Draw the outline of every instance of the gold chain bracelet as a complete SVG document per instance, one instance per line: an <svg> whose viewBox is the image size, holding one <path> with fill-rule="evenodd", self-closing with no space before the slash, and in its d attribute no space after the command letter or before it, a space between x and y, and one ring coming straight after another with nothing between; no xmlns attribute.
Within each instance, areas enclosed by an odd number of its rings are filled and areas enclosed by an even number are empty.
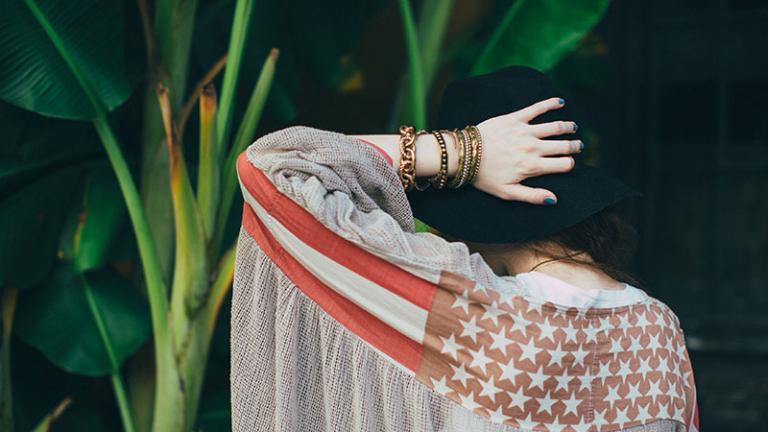
<svg viewBox="0 0 768 432"><path fill-rule="evenodd" d="M402 184L403 188L407 191L411 190L415 182L415 141L416 135L413 126L408 126L402 125L399 130L400 134L399 146L400 154L400 159L398 167L398 174Z"/></svg>

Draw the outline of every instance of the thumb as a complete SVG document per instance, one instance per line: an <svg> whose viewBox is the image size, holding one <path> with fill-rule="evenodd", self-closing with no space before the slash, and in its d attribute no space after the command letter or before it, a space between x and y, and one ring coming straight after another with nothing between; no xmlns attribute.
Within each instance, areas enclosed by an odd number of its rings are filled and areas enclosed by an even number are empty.
<svg viewBox="0 0 768 432"><path fill-rule="evenodd" d="M525 202L538 205L553 205L557 203L557 198L554 193L546 189L529 187L521 184L511 184L503 186L498 196L503 199L515 201Z"/></svg>

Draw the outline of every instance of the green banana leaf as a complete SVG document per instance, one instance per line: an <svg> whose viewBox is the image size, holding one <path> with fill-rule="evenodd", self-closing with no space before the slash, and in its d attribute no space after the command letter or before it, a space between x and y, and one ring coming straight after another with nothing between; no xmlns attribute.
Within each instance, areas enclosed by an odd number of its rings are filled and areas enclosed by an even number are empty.
<svg viewBox="0 0 768 432"><path fill-rule="evenodd" d="M0 101L0 129L2 136L0 151L0 201L48 175L73 165L103 159L103 152L90 125L82 123L44 117Z"/></svg>
<svg viewBox="0 0 768 432"><path fill-rule="evenodd" d="M2 2L0 9L0 98L10 103L46 116L82 120L93 119L101 111L109 112L127 99L131 90L124 72L122 18L123 2L118 0L86 0L74 2L70 0L14 0ZM83 76L77 76L70 64L75 63ZM83 91L82 82L89 82L93 88Z"/></svg>
<svg viewBox="0 0 768 432"><path fill-rule="evenodd" d="M113 369L95 321L89 308L86 290L90 289L102 319L118 366L147 340L151 330L149 314L144 298L128 281L104 270L79 274L71 263L59 260L49 281L39 289L29 290L20 296L14 328L17 335L24 341L40 350L50 361L66 371L89 376L101 376L110 373Z"/></svg>
<svg viewBox="0 0 768 432"><path fill-rule="evenodd" d="M476 75L490 72L506 66L515 65L525 65L545 71L549 70L566 54L573 49L602 17L610 2L609 0L581 0L576 2L565 0L515 0L508 8L500 22L484 45L474 63L471 74Z"/></svg>
<svg viewBox="0 0 768 432"><path fill-rule="evenodd" d="M14 192L0 199L0 239L0 286L12 286L22 290L41 283L47 278L55 260L59 240L70 205L71 198L77 189L83 170L83 166L74 166L48 172L39 178L21 187L13 187Z"/></svg>
<svg viewBox="0 0 768 432"><path fill-rule="evenodd" d="M92 168L85 178L84 190L80 199L73 207L60 246L59 257L73 261L77 271L82 272L99 268L103 266L107 258L107 253L114 240L119 234L118 230L125 214L125 206L114 173L105 165Z"/></svg>

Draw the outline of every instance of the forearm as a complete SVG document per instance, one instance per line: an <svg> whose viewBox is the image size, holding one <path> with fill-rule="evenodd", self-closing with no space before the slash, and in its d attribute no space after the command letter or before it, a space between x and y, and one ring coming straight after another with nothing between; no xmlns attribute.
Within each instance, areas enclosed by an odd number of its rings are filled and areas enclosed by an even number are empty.
<svg viewBox="0 0 768 432"><path fill-rule="evenodd" d="M418 177L429 177L437 174L440 167L440 148L436 138L431 134L419 135L416 143L415 172ZM400 158L399 143L400 136L395 134L387 134L385 135L351 135L354 137L361 139L370 143L377 147L389 156L393 163L392 166L395 171L399 165ZM458 163L458 155L452 137L446 134L441 134L445 140L448 157L448 177L452 176L456 174Z"/></svg>

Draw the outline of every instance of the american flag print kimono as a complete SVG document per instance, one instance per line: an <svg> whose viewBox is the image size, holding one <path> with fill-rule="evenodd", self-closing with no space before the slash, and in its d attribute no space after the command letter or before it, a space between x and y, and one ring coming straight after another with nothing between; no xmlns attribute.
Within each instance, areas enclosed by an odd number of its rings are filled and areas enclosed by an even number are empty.
<svg viewBox="0 0 768 432"><path fill-rule="evenodd" d="M244 202L236 259L231 322L231 380L233 431L626 431L698 431L695 385L683 334L676 316L666 305L644 293L641 301L609 308L582 308L537 300L515 276L497 277L478 254L470 254L464 244L445 240L430 233L415 233L412 215L391 161L373 145L343 134L298 126L271 133L257 140L238 157L237 169Z"/></svg>

